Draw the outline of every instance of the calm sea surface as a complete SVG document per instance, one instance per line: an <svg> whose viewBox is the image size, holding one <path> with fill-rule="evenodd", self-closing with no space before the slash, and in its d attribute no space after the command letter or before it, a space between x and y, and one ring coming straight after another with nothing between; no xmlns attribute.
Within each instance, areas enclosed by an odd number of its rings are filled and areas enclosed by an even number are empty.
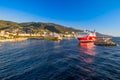
<svg viewBox="0 0 120 80"><path fill-rule="evenodd" d="M89 43L79 44L78 40L74 39L65 39L59 42L55 41L39 40L28 40L20 42L12 42L0 43L0 80L120 80L120 46L106 47L96 46L92 44L94 43ZM113 38L113 41L118 42L116 43L120 44L120 38Z"/></svg>

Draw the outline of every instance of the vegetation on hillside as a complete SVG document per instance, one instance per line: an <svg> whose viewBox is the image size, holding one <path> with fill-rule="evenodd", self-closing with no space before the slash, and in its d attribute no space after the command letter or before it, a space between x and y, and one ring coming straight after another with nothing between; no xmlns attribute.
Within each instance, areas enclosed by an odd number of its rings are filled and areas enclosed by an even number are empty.
<svg viewBox="0 0 120 80"><path fill-rule="evenodd" d="M7 32L14 33L37 33L50 32L63 33L64 34L66 32L70 33L73 32L79 32L84 30L79 30L64 26L52 23L48 23L36 22L31 22L19 23L10 21L0 20L0 31L3 30ZM96 32L97 36L108 36L106 37L110 36L108 35L101 34L97 32L97 34Z"/></svg>
<svg viewBox="0 0 120 80"><path fill-rule="evenodd" d="M52 23L47 23L37 22L33 22L19 23L8 21L6 21L0 20L0 30L4 30L9 32L13 32L14 34L14 32L23 33L29 33L29 32L33 33L37 33L45 31L48 32L50 32L63 33L68 32L68 33L81 31L83 30L79 30L71 28L56 24Z"/></svg>

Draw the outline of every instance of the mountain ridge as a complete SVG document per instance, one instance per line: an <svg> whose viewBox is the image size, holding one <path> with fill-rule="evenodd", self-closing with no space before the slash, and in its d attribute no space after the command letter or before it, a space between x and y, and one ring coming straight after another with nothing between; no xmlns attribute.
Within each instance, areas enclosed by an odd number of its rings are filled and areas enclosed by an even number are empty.
<svg viewBox="0 0 120 80"><path fill-rule="evenodd" d="M48 23L42 22L24 22L20 23L11 21L1 20L0 21L0 30L4 30L8 32L12 32L25 33L30 33L28 32L34 33L45 32L43 31L48 32L64 33L63 34L66 32L70 33L73 32L81 32L85 30L80 30L69 27L63 26L58 24L52 23L50 23L46 22ZM103 34L96 32L97 36L100 36L111 37L111 36Z"/></svg>
<svg viewBox="0 0 120 80"><path fill-rule="evenodd" d="M71 31L75 32L82 31L84 30L80 30L68 27L53 23L49 23L37 22L29 22L19 23L10 21L0 20L0 30L7 30L8 32L7 28L8 29L12 30L17 28L23 30L24 32L28 32L26 31L30 30L34 32L38 32L42 30L45 30L49 32L63 33L68 32L73 32Z"/></svg>

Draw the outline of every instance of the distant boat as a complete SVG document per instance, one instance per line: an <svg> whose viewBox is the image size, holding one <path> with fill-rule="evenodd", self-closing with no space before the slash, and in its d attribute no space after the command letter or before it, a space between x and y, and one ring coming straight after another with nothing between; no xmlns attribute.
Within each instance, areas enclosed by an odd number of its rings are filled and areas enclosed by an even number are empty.
<svg viewBox="0 0 120 80"><path fill-rule="evenodd" d="M94 42L96 39L96 32L95 31L93 32L89 31L85 31L83 32L78 32L77 37L77 39L81 42Z"/></svg>
<svg viewBox="0 0 120 80"><path fill-rule="evenodd" d="M47 40L62 40L62 37L59 37L61 36L56 33L55 33L51 35L48 35L44 36L44 39Z"/></svg>

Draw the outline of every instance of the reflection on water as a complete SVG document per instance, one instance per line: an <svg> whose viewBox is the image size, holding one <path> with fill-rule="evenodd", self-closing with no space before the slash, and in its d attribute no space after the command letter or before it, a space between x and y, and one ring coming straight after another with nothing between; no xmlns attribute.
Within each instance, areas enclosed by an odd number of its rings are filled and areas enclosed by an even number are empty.
<svg viewBox="0 0 120 80"><path fill-rule="evenodd" d="M120 56L119 51L120 53L120 48L119 46L115 47L109 47L105 48L97 46L96 46L92 43L80 43L78 47L78 42L76 39L66 40L68 39L64 39L60 41L35 40L27 40L22 42L14 43L13 42L9 43L2 43L2 45L0 47L0 80L119 80L120 78L119 73L120 75Z"/></svg>
<svg viewBox="0 0 120 80"><path fill-rule="evenodd" d="M88 43L79 43L80 47L80 50L84 52L83 53L94 56L96 55L95 48L95 47L94 43L90 42Z"/></svg>
<svg viewBox="0 0 120 80"><path fill-rule="evenodd" d="M79 50L80 58L79 56L80 60L80 64L82 64L86 65L84 66L79 65L82 67L80 68L81 70L82 71L92 77L96 77L97 75L94 71L94 69L93 71L90 65L94 64L95 63L95 59L94 59L96 55L96 48L94 44L95 43L90 42L88 43L79 43L79 47L78 45ZM81 80L94 80L94 79L90 78L92 79L87 78L89 77L85 77ZM95 80L98 80L96 78Z"/></svg>
<svg viewBox="0 0 120 80"><path fill-rule="evenodd" d="M94 62L94 59L90 56L95 56L96 54L95 47L94 43L90 42L88 43L79 43L79 48L80 52L81 52L84 54L83 57L84 55L83 60L85 63L90 63Z"/></svg>

